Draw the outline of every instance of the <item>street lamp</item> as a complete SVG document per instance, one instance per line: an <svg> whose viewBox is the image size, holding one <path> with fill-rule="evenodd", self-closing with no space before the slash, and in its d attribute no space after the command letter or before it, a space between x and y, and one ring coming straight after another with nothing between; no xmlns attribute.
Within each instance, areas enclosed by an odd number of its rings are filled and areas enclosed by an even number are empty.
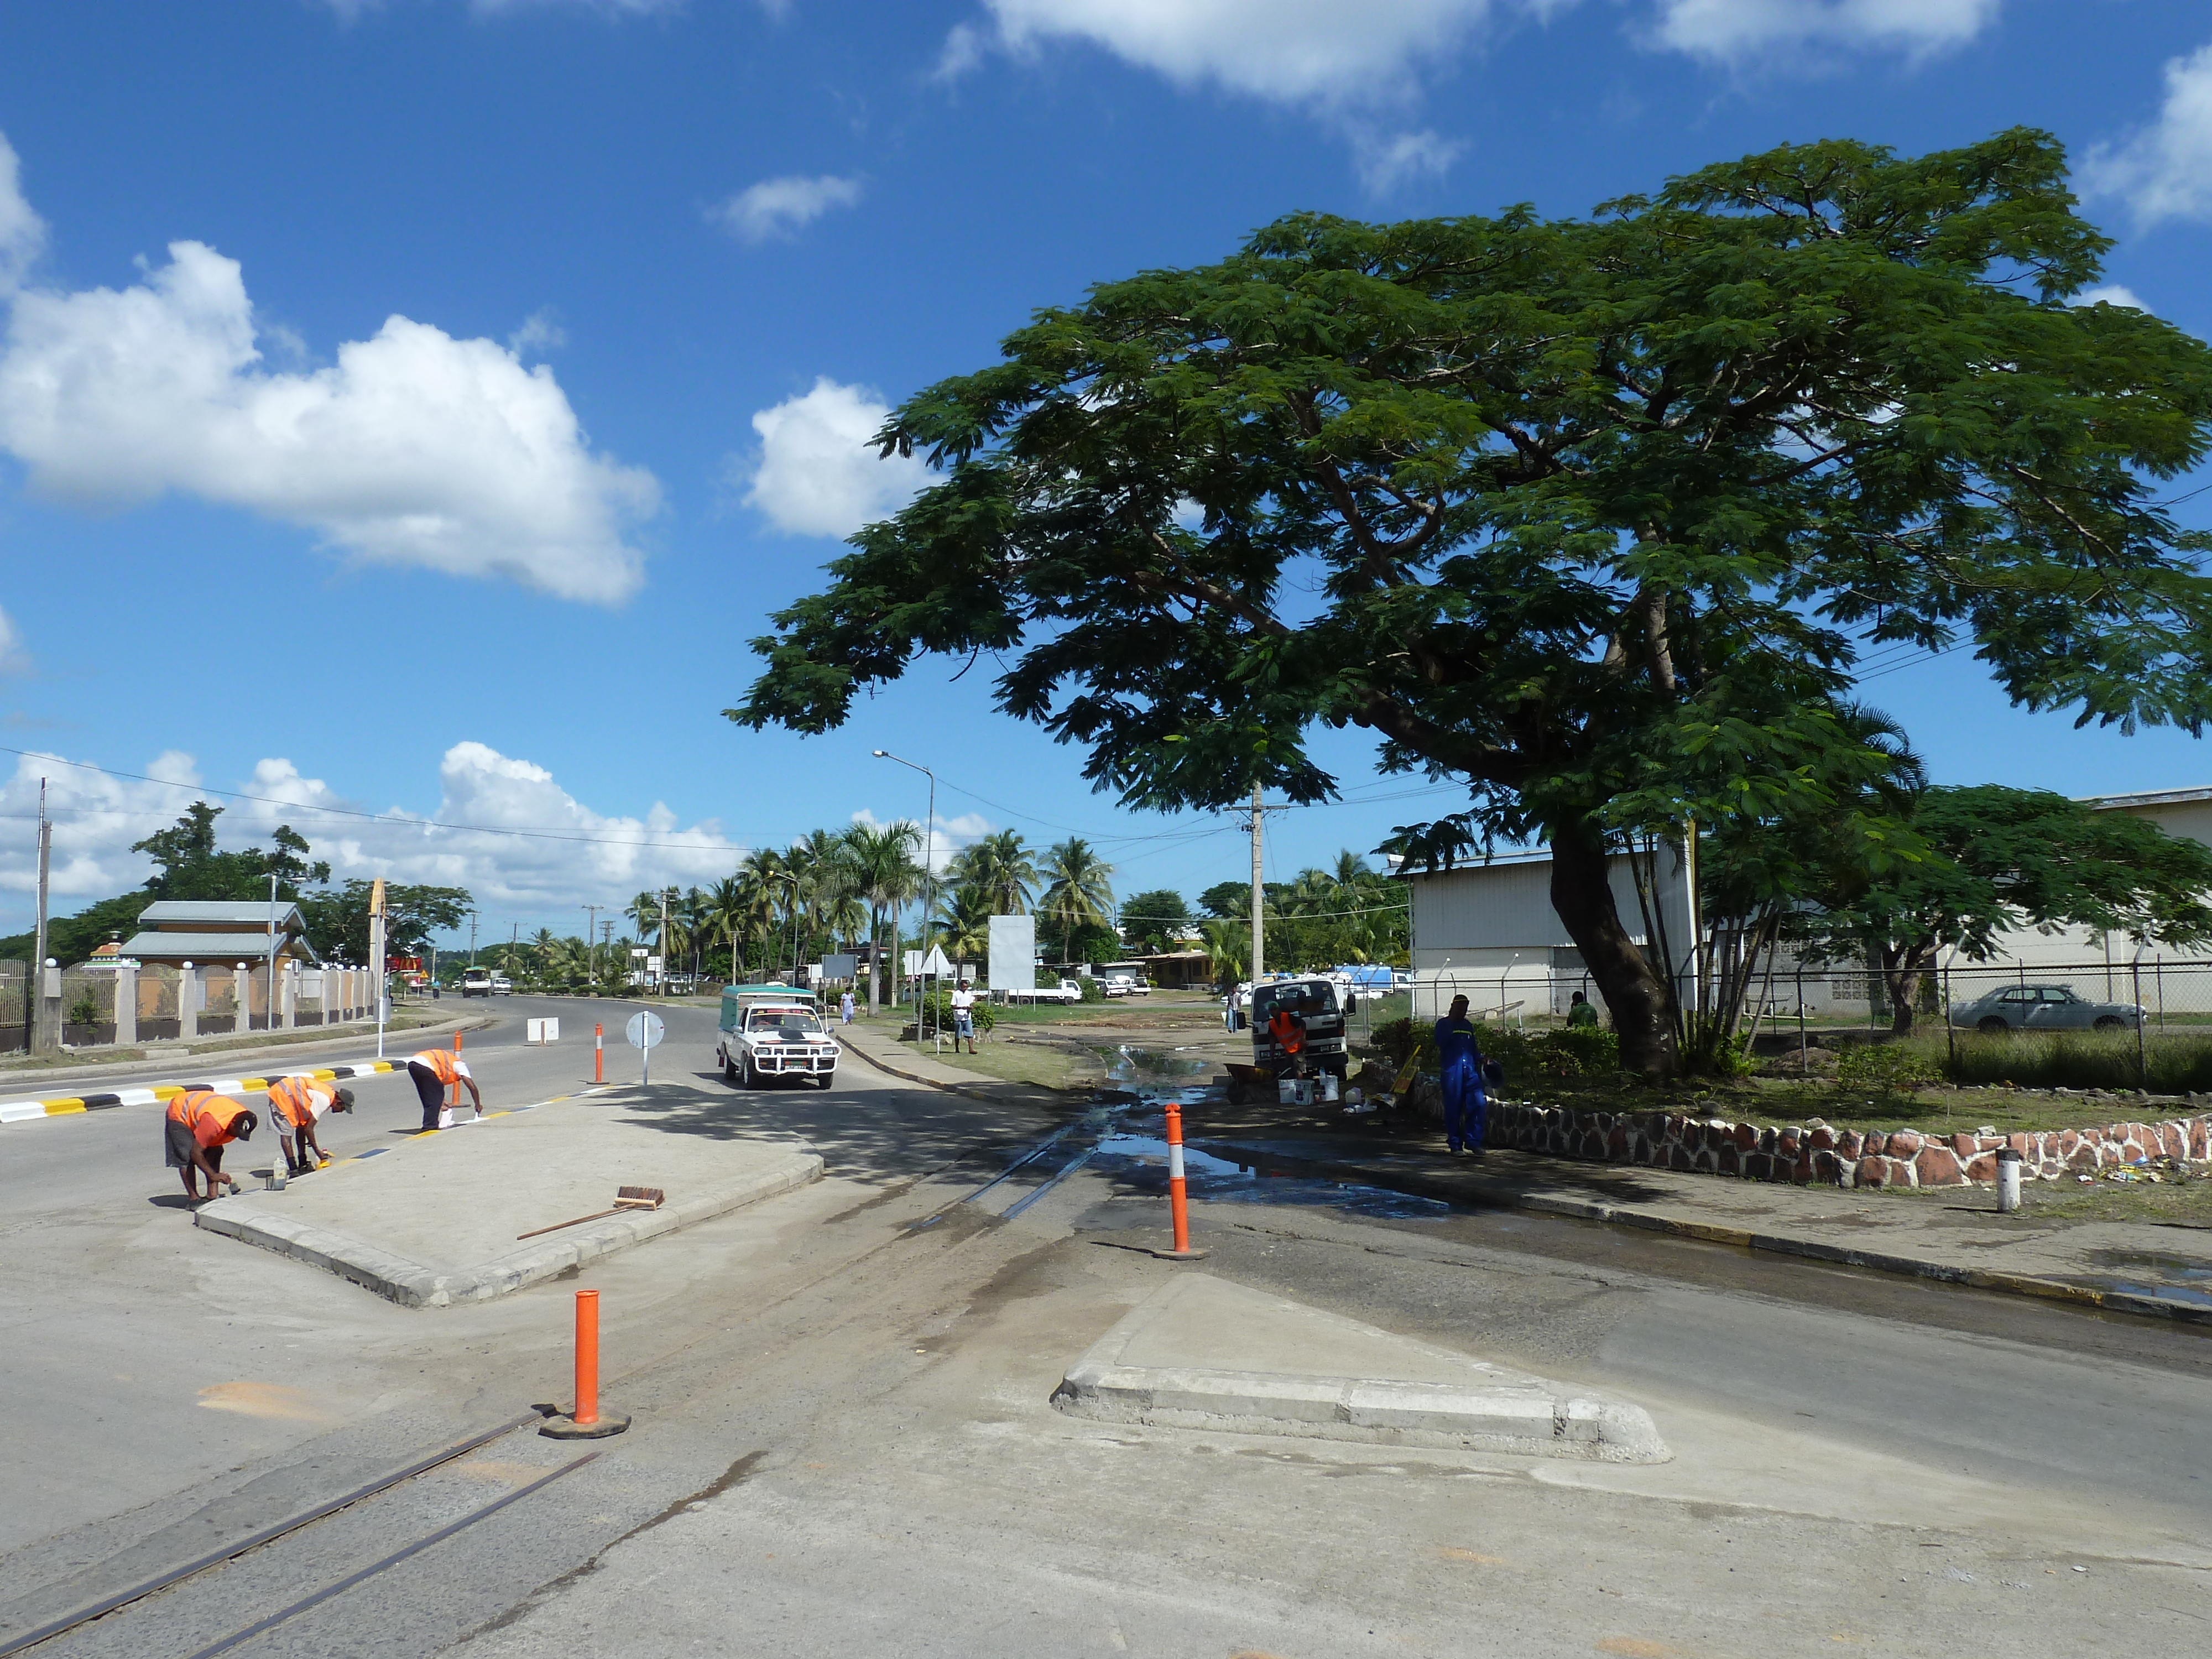
<svg viewBox="0 0 2212 1659"><path fill-rule="evenodd" d="M931 927L934 901L933 836L934 811L934 775L928 768L878 749L872 751L874 757L885 758L923 773L929 779L928 807L926 819L925 884L925 906L922 932L924 969L931 965ZM941 1054L941 1023L933 1002L933 1047Z"/></svg>

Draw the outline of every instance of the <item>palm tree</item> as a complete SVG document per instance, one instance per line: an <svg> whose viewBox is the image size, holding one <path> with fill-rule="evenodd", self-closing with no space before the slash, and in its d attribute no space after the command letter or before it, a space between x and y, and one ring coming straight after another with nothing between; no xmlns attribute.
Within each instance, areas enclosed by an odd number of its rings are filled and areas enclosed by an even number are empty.
<svg viewBox="0 0 2212 1659"><path fill-rule="evenodd" d="M1231 989L1246 975L1250 958L1250 923L1228 920L1210 920L1201 923L1200 931L1209 966L1218 985Z"/></svg>
<svg viewBox="0 0 2212 1659"><path fill-rule="evenodd" d="M747 935L746 889L742 878L734 875L717 881L703 896L703 931L711 937L720 937L730 949L732 982L743 977L738 941Z"/></svg>
<svg viewBox="0 0 2212 1659"><path fill-rule="evenodd" d="M947 957L955 963L968 963L982 960L988 952L990 920L994 914L989 892L978 884L968 883L949 889L939 902L935 921L943 935L941 942Z"/></svg>
<svg viewBox="0 0 2212 1659"><path fill-rule="evenodd" d="M883 926L888 914L896 945L901 907L922 884L923 874L914 855L921 843L921 826L903 820L881 826L856 822L839 839L838 860L843 880L853 894L868 906L872 958L869 982L869 1007L872 1013L880 1004L879 985ZM894 975L891 989L896 999L897 981Z"/></svg>
<svg viewBox="0 0 2212 1659"><path fill-rule="evenodd" d="M1010 830L981 838L963 849L947 871L948 878L957 884L976 886L986 896L991 915L1022 915L1027 910L1038 875L1035 861L1018 832Z"/></svg>
<svg viewBox="0 0 2212 1659"><path fill-rule="evenodd" d="M1049 884L1037 906L1038 917L1060 933L1064 952L1077 929L1087 926L1103 926L1115 905L1109 880L1114 866L1103 861L1082 837L1073 837L1049 848L1038 871L1039 877Z"/></svg>

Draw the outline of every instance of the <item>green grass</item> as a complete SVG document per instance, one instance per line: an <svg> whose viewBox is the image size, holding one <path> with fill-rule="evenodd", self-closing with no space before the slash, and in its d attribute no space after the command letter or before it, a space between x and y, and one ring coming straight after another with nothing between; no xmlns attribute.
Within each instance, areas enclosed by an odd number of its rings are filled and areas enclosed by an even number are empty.
<svg viewBox="0 0 2212 1659"><path fill-rule="evenodd" d="M2140 1049L2133 1031L2023 1033L2002 1036L1960 1032L1952 1076L1964 1086L2009 1084L2022 1088L2145 1089L2158 1095L2212 1091L2212 1032L2147 1034ZM1926 1044L1940 1066L1944 1058L1945 1044L1939 1039Z"/></svg>

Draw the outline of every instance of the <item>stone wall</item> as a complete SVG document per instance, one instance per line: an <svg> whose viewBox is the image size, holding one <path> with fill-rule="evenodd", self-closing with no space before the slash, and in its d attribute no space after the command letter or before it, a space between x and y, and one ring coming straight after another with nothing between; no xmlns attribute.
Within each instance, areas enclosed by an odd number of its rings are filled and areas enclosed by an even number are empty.
<svg viewBox="0 0 2212 1659"><path fill-rule="evenodd" d="M1820 1122L1780 1127L1661 1113L1623 1113L1493 1101L1489 1109L1488 1141L1492 1146L1605 1162L1778 1182L1864 1187L1949 1187L1995 1180L1998 1151L2008 1146L2022 1153L2024 1179L2053 1179L2160 1157L2203 1160L2212 1155L2212 1118L2199 1116L2155 1123L2121 1122L2099 1127L2011 1134L1931 1134L1907 1128L1885 1133L1833 1129Z"/></svg>

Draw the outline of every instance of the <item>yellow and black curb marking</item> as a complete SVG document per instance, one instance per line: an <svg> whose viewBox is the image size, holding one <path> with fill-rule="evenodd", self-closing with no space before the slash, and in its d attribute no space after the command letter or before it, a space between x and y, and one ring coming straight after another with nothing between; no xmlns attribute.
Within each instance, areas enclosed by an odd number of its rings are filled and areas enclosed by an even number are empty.
<svg viewBox="0 0 2212 1659"><path fill-rule="evenodd" d="M199 1089L230 1096L265 1091L272 1084L289 1076L316 1081L336 1081L404 1069L405 1061L374 1060L348 1066L281 1072L267 1076L201 1082L167 1083L143 1087L55 1098L0 1102L0 1124L44 1117L73 1115L126 1106L163 1103L180 1093Z"/></svg>

